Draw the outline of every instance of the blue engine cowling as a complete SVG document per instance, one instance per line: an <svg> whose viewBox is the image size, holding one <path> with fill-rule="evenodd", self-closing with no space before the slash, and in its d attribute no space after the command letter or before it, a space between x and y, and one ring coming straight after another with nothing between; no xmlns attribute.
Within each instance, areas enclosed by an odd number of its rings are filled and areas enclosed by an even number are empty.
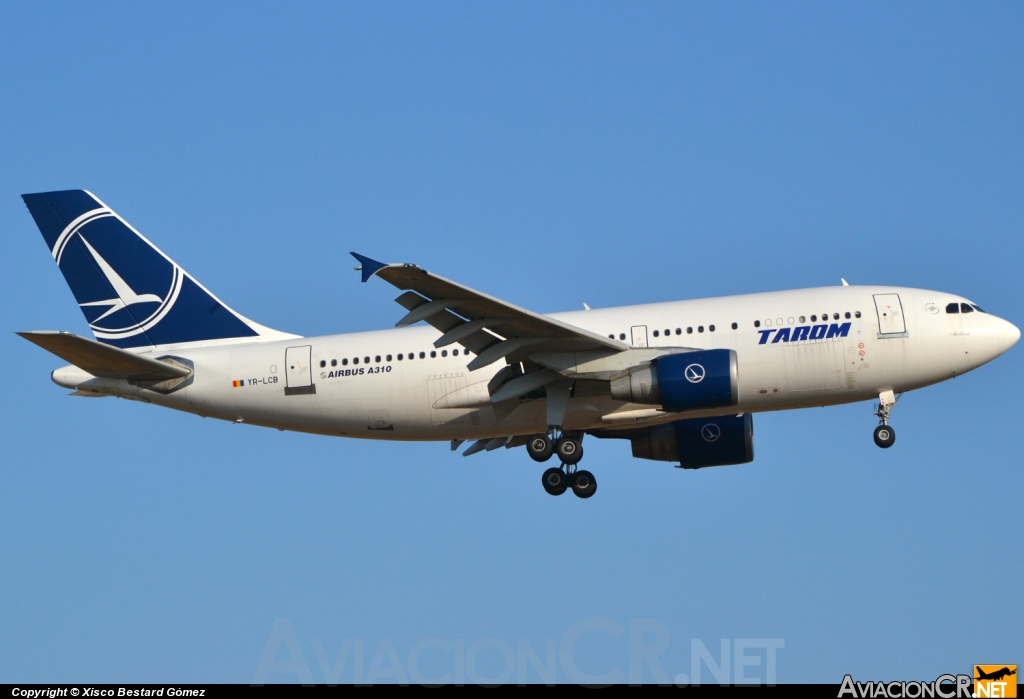
<svg viewBox="0 0 1024 699"><path fill-rule="evenodd" d="M751 414L747 413L742 415L686 419L653 427L631 437L632 453L635 458L640 458L665 461L680 461L680 468L695 469L712 466L732 465L751 462L753 458L753 427Z"/></svg>
<svg viewBox="0 0 1024 699"><path fill-rule="evenodd" d="M679 353L663 356L648 365L633 368L626 374L611 381L611 394L615 399L633 403L660 404L666 411L678 412L716 408L736 405L738 401L738 365L736 351L727 349L715 349Z"/></svg>
<svg viewBox="0 0 1024 699"><path fill-rule="evenodd" d="M665 410L674 412L730 406L738 403L738 364L735 350L717 349L668 355L656 360L661 403Z"/></svg>

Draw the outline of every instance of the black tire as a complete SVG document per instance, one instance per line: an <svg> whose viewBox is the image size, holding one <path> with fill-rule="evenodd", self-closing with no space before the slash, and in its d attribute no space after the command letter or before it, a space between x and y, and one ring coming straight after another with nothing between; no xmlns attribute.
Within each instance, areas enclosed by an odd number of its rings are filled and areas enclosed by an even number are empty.
<svg viewBox="0 0 1024 699"><path fill-rule="evenodd" d="M555 451L563 464L572 465L579 463L583 456L583 451L581 441L567 437L562 437L555 442Z"/></svg>
<svg viewBox="0 0 1024 699"><path fill-rule="evenodd" d="M563 494L569 486L566 474L560 468L550 468L545 471L542 476L542 484L546 492L552 495L557 496Z"/></svg>
<svg viewBox="0 0 1024 699"><path fill-rule="evenodd" d="M577 497L585 499L593 496L596 492L597 484L593 474L585 470L575 472L572 484L572 488L574 493Z"/></svg>
<svg viewBox="0 0 1024 699"><path fill-rule="evenodd" d="M537 462L545 462L551 458L553 451L553 443L547 435L539 434L530 438L527 444L527 450L531 458Z"/></svg>
<svg viewBox="0 0 1024 699"><path fill-rule="evenodd" d="M889 448L894 444L896 436L893 428L887 425L879 425L874 431L873 437L876 445L881 448Z"/></svg>

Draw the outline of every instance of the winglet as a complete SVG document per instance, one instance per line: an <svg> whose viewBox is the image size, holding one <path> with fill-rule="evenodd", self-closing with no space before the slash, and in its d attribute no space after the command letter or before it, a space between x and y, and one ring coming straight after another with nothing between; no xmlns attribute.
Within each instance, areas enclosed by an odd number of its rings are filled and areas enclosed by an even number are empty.
<svg viewBox="0 0 1024 699"><path fill-rule="evenodd" d="M362 282L367 282L374 274L388 265L364 256L354 252L349 253L361 263Z"/></svg>

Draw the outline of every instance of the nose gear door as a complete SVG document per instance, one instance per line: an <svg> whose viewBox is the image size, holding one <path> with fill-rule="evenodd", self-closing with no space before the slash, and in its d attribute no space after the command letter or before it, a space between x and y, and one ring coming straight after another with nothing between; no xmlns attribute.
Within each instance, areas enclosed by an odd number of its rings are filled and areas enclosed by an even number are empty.
<svg viewBox="0 0 1024 699"><path fill-rule="evenodd" d="M875 294L874 298L879 325L879 337L887 337L902 336L906 334L906 326L905 319L899 294Z"/></svg>
<svg viewBox="0 0 1024 699"><path fill-rule="evenodd" d="M295 347L286 348L286 379L285 396L316 394L315 386L312 381L311 364L311 345Z"/></svg>

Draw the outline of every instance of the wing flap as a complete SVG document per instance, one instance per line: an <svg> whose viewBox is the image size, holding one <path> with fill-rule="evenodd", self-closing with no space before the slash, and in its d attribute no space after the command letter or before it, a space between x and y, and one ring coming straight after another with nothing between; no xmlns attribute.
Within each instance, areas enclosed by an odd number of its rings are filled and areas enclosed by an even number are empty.
<svg viewBox="0 0 1024 699"><path fill-rule="evenodd" d="M94 376L101 378L152 381L160 381L186 377L192 372L179 364L166 363L63 331L35 331L16 333L22 337Z"/></svg>

